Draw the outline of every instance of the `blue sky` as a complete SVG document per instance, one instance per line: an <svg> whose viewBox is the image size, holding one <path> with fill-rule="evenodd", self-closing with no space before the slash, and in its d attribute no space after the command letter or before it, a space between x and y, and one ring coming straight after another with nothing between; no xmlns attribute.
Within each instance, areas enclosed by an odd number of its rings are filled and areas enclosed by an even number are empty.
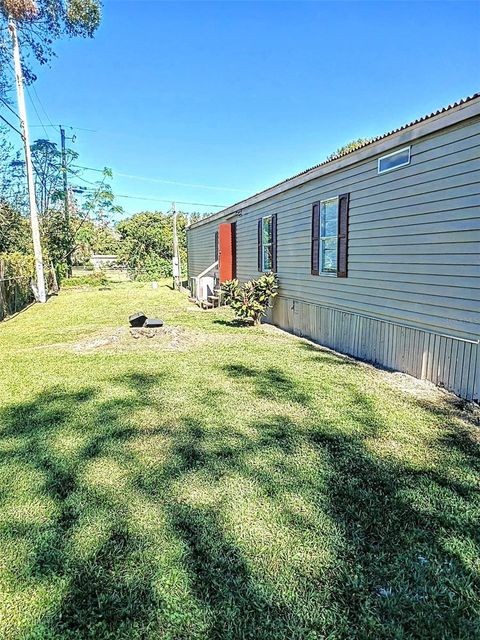
<svg viewBox="0 0 480 640"><path fill-rule="evenodd" d="M350 139L378 134L479 90L480 46L479 2L173 2L129 0L105 0L102 26L93 40L67 40L56 45L57 56L49 67L40 68L35 89L51 122L74 125L82 165L113 168L115 192L134 197L118 201L128 213L148 209L168 209L162 200L227 205L313 165ZM209 206L179 205L182 210L203 212L217 210ZM28 109L32 126L40 123L31 104ZM47 116L36 102L41 121L48 124ZM34 136L45 136L38 126L32 129ZM85 173L85 177L94 180L98 175Z"/></svg>

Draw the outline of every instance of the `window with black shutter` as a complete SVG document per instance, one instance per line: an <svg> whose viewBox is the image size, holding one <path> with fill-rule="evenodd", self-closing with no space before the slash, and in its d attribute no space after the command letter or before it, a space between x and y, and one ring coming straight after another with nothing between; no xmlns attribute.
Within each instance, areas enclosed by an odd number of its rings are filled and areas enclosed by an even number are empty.
<svg viewBox="0 0 480 640"><path fill-rule="evenodd" d="M214 248L215 261L218 261L219 259L219 234L217 230L214 235L215 249Z"/></svg>
<svg viewBox="0 0 480 640"><path fill-rule="evenodd" d="M277 271L277 215L268 215L258 220L258 271L262 272Z"/></svg>
<svg viewBox="0 0 480 640"><path fill-rule="evenodd" d="M348 224L349 194L342 195L317 202L312 205L312 228L311 251L311 274L316 275L327 275L339 277L347 277L348 249Z"/></svg>
<svg viewBox="0 0 480 640"><path fill-rule="evenodd" d="M262 267L263 257L262 236L262 232L263 220L259 218L257 225L257 267L259 272L263 271Z"/></svg>
<svg viewBox="0 0 480 640"><path fill-rule="evenodd" d="M320 228L320 202L317 202L312 205L312 228L311 251L311 271L312 275L319 275L319 264Z"/></svg>
<svg viewBox="0 0 480 640"><path fill-rule="evenodd" d="M233 221L232 226L232 235L231 233L232 241L232 279L237 278L237 223Z"/></svg>
<svg viewBox="0 0 480 640"><path fill-rule="evenodd" d="M348 274L348 226L349 204L349 193L338 196L338 231L337 254L337 277L345 278Z"/></svg>

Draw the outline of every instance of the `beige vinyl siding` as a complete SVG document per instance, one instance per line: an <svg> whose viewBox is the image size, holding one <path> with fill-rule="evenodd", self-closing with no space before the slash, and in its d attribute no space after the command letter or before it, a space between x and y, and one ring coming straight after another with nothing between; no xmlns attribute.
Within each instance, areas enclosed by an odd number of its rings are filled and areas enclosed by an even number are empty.
<svg viewBox="0 0 480 640"><path fill-rule="evenodd" d="M383 175L377 173L377 156L357 164L310 181L245 209L237 222L237 274L244 281L257 275L257 219L270 212L278 215L278 271L280 282L280 296L382 319L476 341L479 337L480 317L480 153L480 118L476 118L418 140L412 145L410 165ZM335 196L345 192L350 192L349 250L349 276L345 279L310 275L311 206L314 201ZM400 141L392 150L405 146Z"/></svg>
<svg viewBox="0 0 480 640"><path fill-rule="evenodd" d="M187 231L188 278L195 277L215 262L215 233L218 229L218 225L223 219L219 219Z"/></svg>

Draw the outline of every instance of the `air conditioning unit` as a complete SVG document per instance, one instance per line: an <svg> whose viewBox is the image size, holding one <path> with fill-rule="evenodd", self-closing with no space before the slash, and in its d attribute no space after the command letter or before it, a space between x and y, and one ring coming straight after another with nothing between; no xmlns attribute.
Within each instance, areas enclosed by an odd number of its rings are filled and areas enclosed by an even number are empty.
<svg viewBox="0 0 480 640"><path fill-rule="evenodd" d="M203 301L208 301L208 296L212 296L214 293L215 281L214 277L210 276L204 276L199 279L199 285L196 298Z"/></svg>

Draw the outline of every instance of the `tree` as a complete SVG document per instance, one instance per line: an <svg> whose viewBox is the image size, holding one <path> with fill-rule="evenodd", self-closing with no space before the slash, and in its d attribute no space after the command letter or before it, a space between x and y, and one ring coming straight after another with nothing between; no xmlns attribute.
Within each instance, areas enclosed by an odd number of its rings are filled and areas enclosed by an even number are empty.
<svg viewBox="0 0 480 640"><path fill-rule="evenodd" d="M32 249L30 226L27 218L21 214L19 210L12 206L7 202L0 200L0 253L9 253L16 252L25 253L32 252L33 248Z"/></svg>
<svg viewBox="0 0 480 640"><path fill-rule="evenodd" d="M0 253L17 251L22 253L31 250L31 237L28 219L22 215L22 207L18 205L24 200L24 189L19 190L17 180L17 170L12 164L14 156L11 144L4 138L0 138ZM4 129L0 129L0 135L4 133Z"/></svg>
<svg viewBox="0 0 480 640"><path fill-rule="evenodd" d="M10 62L11 48L7 26L9 15L15 20L22 52L25 79L28 84L36 79L31 63L33 59L42 64L47 63L54 54L53 49L54 41L62 37L92 37L100 24L101 16L101 0L0 0L0 95L5 89L5 72Z"/></svg>
<svg viewBox="0 0 480 640"><path fill-rule="evenodd" d="M79 181L84 181L81 170L72 165L79 155L74 151L66 148L66 164L70 179L68 198L70 225L65 224L65 201L61 155L56 144L44 139L38 139L30 146L35 170L35 190L40 223L41 237L49 259L55 266L60 277L66 273L67 256L73 255L83 260L93 252L110 247L109 252L117 248L113 232L108 228L108 224L114 215L123 210L115 204L113 190L106 180L113 176L110 169L104 168L103 180L86 187L81 185ZM10 146L0 142L0 251L32 251L28 220L28 200L25 185L25 163L20 154L14 155Z"/></svg>
<svg viewBox="0 0 480 640"><path fill-rule="evenodd" d="M13 149L11 144L7 141L6 136L6 128L0 126L0 194L3 194L4 189L7 182L9 178L8 166L13 156Z"/></svg>
<svg viewBox="0 0 480 640"><path fill-rule="evenodd" d="M168 277L172 275L173 240L173 234L172 215L160 212L142 212L118 223L116 228L120 236L120 244L119 257L128 267L134 278L139 279L153 279L163 277ZM181 264L186 264L186 216L182 213L177 213L177 227Z"/></svg>
<svg viewBox="0 0 480 640"><path fill-rule="evenodd" d="M30 146L34 172L36 202L39 216L45 216L52 206L63 206L64 198L62 156L55 143L45 139L37 139ZM27 208L25 181L25 162L20 151L6 166L9 175L7 184L10 188L10 194L23 194L16 198L17 206L25 205ZM78 159L78 153L67 147L66 152L66 160L67 172L75 176L79 175L81 171L72 169L71 163Z"/></svg>
<svg viewBox="0 0 480 640"><path fill-rule="evenodd" d="M99 221L103 226L115 214L123 210L114 203L114 195L110 185L105 181L113 175L110 169L104 169L104 178L90 187L81 186L78 181L83 181L81 170L72 166L79 156L75 151L66 148L66 165L70 178L70 189L67 195L70 218L70 225L65 218L65 196L63 178L62 156L56 144L44 139L37 139L31 146L32 158L35 171L35 191L42 238L49 257L59 269L58 274L62 275L67 258L76 251L79 241L77 236L86 222ZM25 184L25 163L20 154L12 157L10 148L0 145L0 160L5 160L5 170L0 172L0 201L7 203L20 215L28 216L28 202Z"/></svg>
<svg viewBox="0 0 480 640"><path fill-rule="evenodd" d="M25 211L28 206L28 200L25 181L25 163L17 160L18 156L14 152L13 147L4 136L0 140L0 201L7 203L20 211ZM5 136L5 128L0 128L0 135Z"/></svg>
<svg viewBox="0 0 480 640"><path fill-rule="evenodd" d="M78 187L74 190L79 194L83 194L84 200L81 206L85 219L96 219L97 221L105 223L112 215L116 214L123 213L123 208L115 203L115 197L110 184L106 183L106 179L113 177L111 169L105 167L103 171L104 177L102 181L98 181L89 189L82 187Z"/></svg>
<svg viewBox="0 0 480 640"><path fill-rule="evenodd" d="M98 221L87 220L76 233L76 248L74 254L74 264L83 264L87 262L93 254L98 254L117 255L120 249L119 234L106 223L102 223Z"/></svg>
<svg viewBox="0 0 480 640"><path fill-rule="evenodd" d="M327 162L334 159L349 152L353 151L367 143L372 141L372 138L359 138L352 141L340 147L332 154L327 157Z"/></svg>
<svg viewBox="0 0 480 640"><path fill-rule="evenodd" d="M50 209L44 219L43 230L49 252L55 265L60 268L59 275L64 275L68 256L72 256L84 246L85 238L84 229L93 224L100 227L108 225L112 215L123 212L122 208L114 203L114 196L111 186L104 181L112 175L111 170L104 168L104 180L95 184L93 188L88 189L78 188L70 190L68 206L69 206L70 228L67 228L62 198L62 207ZM84 200L78 203L78 198L74 197L74 192L80 195Z"/></svg>
<svg viewBox="0 0 480 640"><path fill-rule="evenodd" d="M60 202L64 205L64 198L62 156L61 152L57 149L57 144L45 139L37 139L31 146L32 161L35 169L35 187L37 207L40 216L45 215L52 206ZM70 167L71 163L78 159L78 153L72 150L67 148L65 152L67 171L76 176L79 172L74 170Z"/></svg>

